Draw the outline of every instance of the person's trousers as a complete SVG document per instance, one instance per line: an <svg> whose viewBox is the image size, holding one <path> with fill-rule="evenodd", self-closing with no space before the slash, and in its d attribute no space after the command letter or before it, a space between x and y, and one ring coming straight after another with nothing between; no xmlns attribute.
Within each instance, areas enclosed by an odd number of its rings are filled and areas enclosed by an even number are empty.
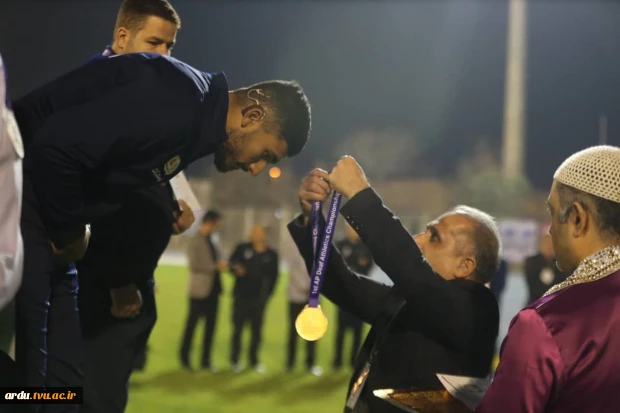
<svg viewBox="0 0 620 413"><path fill-rule="evenodd" d="M25 251L24 270L22 284L16 299L16 322L15 355L19 373L19 383L24 386L40 388L49 387L83 387L83 351L77 304L78 283L75 266L63 263L55 258L43 228L22 218L21 227ZM44 412L78 412L78 405L50 404L41 406L34 406L35 411L39 409Z"/></svg>
<svg viewBox="0 0 620 413"><path fill-rule="evenodd" d="M259 365L258 354L262 340L262 330L265 306L265 301L254 299L247 299L243 297L235 297L233 305L233 330L231 350L231 363L238 364L241 350L241 339L243 328L249 322L251 329L251 340L249 352L249 361L252 366Z"/></svg>
<svg viewBox="0 0 620 413"><path fill-rule="evenodd" d="M287 364L287 368L292 368L295 364L298 336L295 326L296 318L303 309L306 304L304 303L297 303L289 302L289 334L288 341ZM306 355L305 364L308 369L315 365L315 357L316 341L306 341Z"/></svg>
<svg viewBox="0 0 620 413"><path fill-rule="evenodd" d="M186 326L184 331L180 353L181 362L186 366L190 366L190 355L192 342L196 326L200 318L204 318L205 323L203 344L202 349L202 367L206 368L211 367L211 351L216 325L219 302L219 295L213 294L206 298L199 299L191 298Z"/></svg>
<svg viewBox="0 0 620 413"><path fill-rule="evenodd" d="M134 318L121 319L113 317L110 312L111 302L109 298L109 291L95 284L93 286L85 280L84 287L80 293L80 306L84 335L85 357L84 403L79 413L124 413L127 404L129 379L136 359L147 344L148 339L156 322L157 314L152 279L147 285L140 288L143 304L140 313ZM104 293L108 298L103 297Z"/></svg>
<svg viewBox="0 0 620 413"><path fill-rule="evenodd" d="M343 362L343 351L345 334L347 330L351 330L353 335L353 341L349 360L352 367L354 367L361 343L362 327L362 321L356 317L348 313L338 309L338 323L335 346L335 357L333 363L334 367L341 367Z"/></svg>

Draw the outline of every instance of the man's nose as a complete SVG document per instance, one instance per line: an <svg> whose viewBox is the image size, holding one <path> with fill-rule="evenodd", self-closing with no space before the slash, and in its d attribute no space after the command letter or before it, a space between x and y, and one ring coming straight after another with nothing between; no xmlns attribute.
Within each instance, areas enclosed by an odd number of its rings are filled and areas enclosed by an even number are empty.
<svg viewBox="0 0 620 413"><path fill-rule="evenodd" d="M424 246L425 245L426 241L425 233L421 233L414 235L413 238L415 242L422 251Z"/></svg>

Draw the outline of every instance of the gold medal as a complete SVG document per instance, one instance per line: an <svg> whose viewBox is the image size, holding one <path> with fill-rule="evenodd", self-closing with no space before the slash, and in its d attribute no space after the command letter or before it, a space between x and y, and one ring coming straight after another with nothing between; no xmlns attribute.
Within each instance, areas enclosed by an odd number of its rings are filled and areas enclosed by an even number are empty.
<svg viewBox="0 0 620 413"><path fill-rule="evenodd" d="M301 338L307 341L315 341L323 337L327 330L328 320L322 311L320 305L316 307L311 307L307 304L298 316L295 323L296 330Z"/></svg>

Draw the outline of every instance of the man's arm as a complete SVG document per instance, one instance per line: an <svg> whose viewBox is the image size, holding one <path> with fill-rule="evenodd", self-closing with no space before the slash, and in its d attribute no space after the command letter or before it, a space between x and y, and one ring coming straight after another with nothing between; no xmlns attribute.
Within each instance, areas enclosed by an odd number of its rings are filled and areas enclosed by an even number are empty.
<svg viewBox="0 0 620 413"><path fill-rule="evenodd" d="M237 246L234 251L229 260L229 265L230 271L233 275L237 277L241 277L245 276L247 270L245 267L243 255L244 248L246 244L241 243Z"/></svg>
<svg viewBox="0 0 620 413"><path fill-rule="evenodd" d="M373 264L373 260L372 255L366 246L364 245L359 254L357 254L356 258L358 262L357 263L360 269L360 273L364 275L368 275L368 274L372 268Z"/></svg>
<svg viewBox="0 0 620 413"><path fill-rule="evenodd" d="M467 311L471 306L471 298L469 293L437 275L426 261L412 236L390 210L384 206L380 197L372 188L368 188L354 195L341 209L341 213L358 233L371 252L375 262L394 282L395 293L406 299L413 316L438 332L460 348L466 347L471 340L473 331L473 311Z"/></svg>
<svg viewBox="0 0 620 413"><path fill-rule="evenodd" d="M82 105L67 108L50 116L35 134L31 150L34 168L33 181L39 202L41 214L51 240L57 248L61 248L72 240L83 234L85 221L83 213L84 199L82 175L104 173L120 164L127 169L153 160L156 154L164 154L178 146L183 135L191 125L191 116L186 106L179 104L179 92L171 88L156 77L147 77L116 88ZM143 185L153 184L149 176L145 175Z"/></svg>
<svg viewBox="0 0 620 413"><path fill-rule="evenodd" d="M486 393L481 405L477 408L476 413L497 413L544 412L553 395L553 389L560 389L566 378L564 364L556 344L539 314L534 309L528 309L520 312L513 321L502 347L501 360L492 382Z"/></svg>
<svg viewBox="0 0 620 413"><path fill-rule="evenodd" d="M332 248L325 273L321 293L342 309L356 316L371 325L384 308L390 296L391 288L364 277L357 276L345 263L337 248ZM288 225L289 231L306 263L308 272L312 277L313 256L312 235L310 225L304 225L300 216ZM320 216L324 225L324 217Z"/></svg>

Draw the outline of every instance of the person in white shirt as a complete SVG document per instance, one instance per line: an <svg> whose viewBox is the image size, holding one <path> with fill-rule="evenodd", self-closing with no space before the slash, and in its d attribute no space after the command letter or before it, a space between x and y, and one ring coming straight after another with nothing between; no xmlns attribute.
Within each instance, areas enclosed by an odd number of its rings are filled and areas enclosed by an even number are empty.
<svg viewBox="0 0 620 413"><path fill-rule="evenodd" d="M21 135L11 108L7 90L6 69L0 54L0 195L0 250L0 370L4 379L8 379L10 366L4 364L11 363L8 355L13 337L14 327L14 314L12 301L21 284L23 265L23 245L20 228L22 189L22 170L21 161L24 153ZM0 378L0 385L9 385L9 383Z"/></svg>

